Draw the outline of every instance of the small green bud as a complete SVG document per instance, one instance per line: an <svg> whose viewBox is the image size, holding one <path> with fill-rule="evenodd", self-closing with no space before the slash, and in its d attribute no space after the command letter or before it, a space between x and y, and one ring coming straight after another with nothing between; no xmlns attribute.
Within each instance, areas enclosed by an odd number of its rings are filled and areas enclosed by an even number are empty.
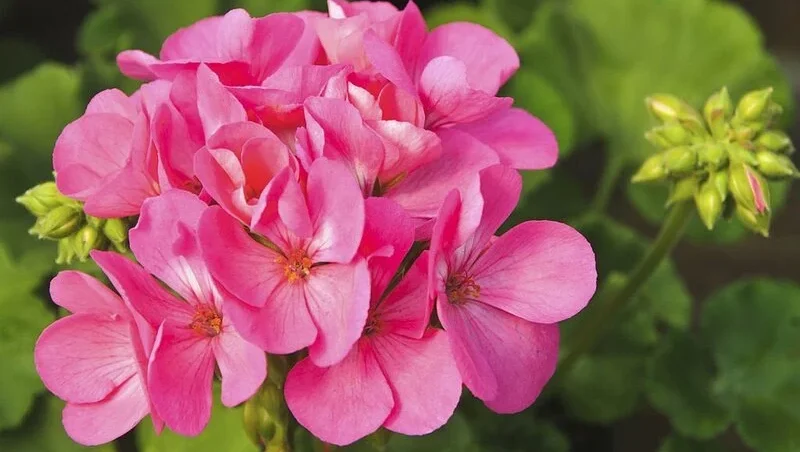
<svg viewBox="0 0 800 452"><path fill-rule="evenodd" d="M791 139L784 132L777 130L767 130L758 136L756 140L756 145L766 150L786 154L790 154L793 150Z"/></svg>
<svg viewBox="0 0 800 452"><path fill-rule="evenodd" d="M673 146L669 140L660 133L659 128L655 128L645 133L645 139L653 145L658 148L667 149Z"/></svg>
<svg viewBox="0 0 800 452"><path fill-rule="evenodd" d="M632 183L649 182L663 180L668 175L664 163L664 158L663 154L656 154L645 160L639 169L632 178Z"/></svg>
<svg viewBox="0 0 800 452"><path fill-rule="evenodd" d="M800 173L789 157L768 151L760 151L756 153L756 158L758 162L758 168L759 172L767 177L779 179L784 178L800 176Z"/></svg>
<svg viewBox="0 0 800 452"><path fill-rule="evenodd" d="M694 197L699 216L708 230L712 230L722 214L724 199L720 194L713 180L709 180L702 185L696 193Z"/></svg>
<svg viewBox="0 0 800 452"><path fill-rule="evenodd" d="M285 404L282 390L271 381L267 380L255 395L245 402L243 412L243 420L245 431L253 442L264 450L273 451L288 450L287 441L289 417L288 410Z"/></svg>
<svg viewBox="0 0 800 452"><path fill-rule="evenodd" d="M760 90L752 91L744 95L740 100L737 106L734 116L733 121L736 125L754 122L764 122L764 115L767 109L770 104L774 89L771 87Z"/></svg>
<svg viewBox="0 0 800 452"><path fill-rule="evenodd" d="M103 225L104 224L106 220L101 218L86 215L86 219L88 224L98 230L102 229Z"/></svg>
<svg viewBox="0 0 800 452"><path fill-rule="evenodd" d="M711 96L705 104L703 109L704 117L713 135L718 138L724 137L728 129L727 123L730 118L733 109L731 97L726 87L723 87L721 90Z"/></svg>
<svg viewBox="0 0 800 452"><path fill-rule="evenodd" d="M691 174L696 168L698 154L696 149L685 146L681 146L669 150L664 153L664 164L670 176L677 176Z"/></svg>
<svg viewBox="0 0 800 452"><path fill-rule="evenodd" d="M753 166L757 166L758 162L753 152L745 148L741 145L736 143L729 143L726 147L727 152L731 161L734 162L743 162L747 164Z"/></svg>
<svg viewBox="0 0 800 452"><path fill-rule="evenodd" d="M646 99L647 106L653 115L663 122L681 122L698 123L702 126L702 118L696 110L678 97L667 94L655 94Z"/></svg>
<svg viewBox="0 0 800 452"><path fill-rule="evenodd" d="M113 243L124 243L128 235L128 228L126 224L122 219L117 218L113 218L105 221L102 227L103 234Z"/></svg>
<svg viewBox="0 0 800 452"><path fill-rule="evenodd" d="M35 216L39 217L44 215L51 210L65 204L75 204L75 202L66 197L59 192L54 182L45 182L29 189L22 195L16 198L16 201L21 204Z"/></svg>
<svg viewBox="0 0 800 452"><path fill-rule="evenodd" d="M766 127L766 123L762 122L751 122L746 124L737 126L734 129L734 139L740 142L748 142L755 138Z"/></svg>
<svg viewBox="0 0 800 452"><path fill-rule="evenodd" d="M727 171L722 171L709 174L709 180L714 186L723 202L727 199L728 191L728 181L729 177Z"/></svg>
<svg viewBox="0 0 800 452"><path fill-rule="evenodd" d="M653 131L660 135L669 143L670 147L690 144L692 136L689 130L688 130L680 124L676 122L671 122L659 127L654 128Z"/></svg>
<svg viewBox="0 0 800 452"><path fill-rule="evenodd" d="M728 183L730 191L738 206L739 206L758 215L762 215L768 213L770 209L770 194L768 186L760 174L747 164L738 163L729 167L729 179Z"/></svg>
<svg viewBox="0 0 800 452"><path fill-rule="evenodd" d="M72 263L76 256L74 249L72 245L72 240L71 236L66 238L63 238L58 241L57 250L57 256L55 262L60 265L67 265Z"/></svg>
<svg viewBox="0 0 800 452"><path fill-rule="evenodd" d="M104 238L97 229L87 223L73 238L73 248L78 259L83 262L89 258L89 254L92 250L100 248L103 246Z"/></svg>
<svg viewBox="0 0 800 452"><path fill-rule="evenodd" d="M667 207L679 202L691 199L695 194L698 188L698 181L693 177L687 177L676 182L671 189L669 197L666 203Z"/></svg>
<svg viewBox="0 0 800 452"><path fill-rule="evenodd" d="M83 216L81 211L72 206L63 205L53 209L37 220L32 230L40 238L54 239L55 240L65 238L77 232L83 223Z"/></svg>
<svg viewBox="0 0 800 452"><path fill-rule="evenodd" d="M700 163L706 165L711 169L718 169L727 164L728 156L724 147L718 143L711 142L713 143L708 143L702 146L699 151L699 157Z"/></svg>
<svg viewBox="0 0 800 452"><path fill-rule="evenodd" d="M735 212L736 211L737 216L741 223L749 229L765 237L769 237L769 230L771 219L771 213L768 211L763 214L758 214L742 206L737 204Z"/></svg>

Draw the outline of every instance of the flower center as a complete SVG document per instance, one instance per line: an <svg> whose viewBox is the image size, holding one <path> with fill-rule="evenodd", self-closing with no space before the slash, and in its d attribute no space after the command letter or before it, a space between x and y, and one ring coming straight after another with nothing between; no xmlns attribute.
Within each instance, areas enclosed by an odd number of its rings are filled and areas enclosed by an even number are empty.
<svg viewBox="0 0 800 452"><path fill-rule="evenodd" d="M222 329L222 318L213 307L203 306L197 308L189 327L197 333L204 336L213 337L219 335Z"/></svg>
<svg viewBox="0 0 800 452"><path fill-rule="evenodd" d="M288 281L292 283L305 279L310 274L310 269L313 263L312 261L303 250L293 250L288 256L280 256L276 258L276 262L284 266L284 273Z"/></svg>
<svg viewBox="0 0 800 452"><path fill-rule="evenodd" d="M464 305L467 301L477 299L480 295L480 286L469 276L464 273L457 273L448 277L445 284L445 288L448 300L451 304L458 305Z"/></svg>
<svg viewBox="0 0 800 452"><path fill-rule="evenodd" d="M380 323L378 319L374 314L370 314L363 330L362 335L368 337L374 335L378 333L380 329Z"/></svg>

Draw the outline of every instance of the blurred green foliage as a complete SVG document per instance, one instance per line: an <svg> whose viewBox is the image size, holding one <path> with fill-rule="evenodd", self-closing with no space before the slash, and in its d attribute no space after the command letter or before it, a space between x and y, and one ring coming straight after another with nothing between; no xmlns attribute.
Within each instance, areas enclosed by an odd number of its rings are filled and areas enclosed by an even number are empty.
<svg viewBox="0 0 800 452"><path fill-rule="evenodd" d="M548 217L573 223L591 240L598 258L601 294L619 287L648 247L648 240L629 227L606 216L610 195L627 173L653 151L641 135L649 126L642 99L653 92L670 92L698 105L713 91L726 84L735 96L749 89L772 85L789 118L793 110L790 86L772 56L764 50L761 33L748 15L728 2L705 0L485 0L440 2L425 12L431 27L453 21L476 21L508 39L518 49L523 67L503 90L521 107L538 116L554 130L560 145L563 167L524 175L525 194L511 221ZM675 432L662 443L661 452L708 452L726 450L715 438L732 426L747 445L760 452L800 451L800 369L797 346L800 342L800 286L767 280L746 281L724 288L703 303L700 326L691 325L695 303L671 261L662 263L648 283L591 353L580 358L567 374L559 374L534 408L513 416L496 416L467 393L455 417L443 429L424 437L391 437L387 451L532 451L605 450L594 440L583 450L579 432L595 432L588 424L608 425L633 415L647 404L668 418ZM114 59L119 51L136 47L156 54L164 38L176 29L208 16L241 6L255 15L310 8L324 9L324 0L95 0L77 35L75 47L80 60L70 65L50 61L36 44L14 37L0 38L0 227L0 356L10 363L0 375L0 451L84 451L65 436L60 421L61 402L46 394L32 364L34 339L55 316L55 306L46 304L46 285L54 270L55 243L38 242L25 233L32 219L12 200L27 188L50 178L52 146L62 127L80 114L92 93L114 86L131 93L139 85L118 73ZM185 439L169 432L157 437L146 419L132 440L123 441L124 450L156 451L254 451L241 426L241 410L216 406L209 428L197 439ZM663 220L666 189L637 186L626 190L632 206L655 225ZM583 176L563 168L602 152L605 170L592 201L580 188ZM697 220L688 229L689 239L719 243L739 240L746 234L742 228L725 224L709 234ZM591 305L583 314L563 325L563 347L569 351L571 336L595 307ZM775 209L785 204L786 185L772 190ZM313 449L299 432L298 450ZM12 0L0 0L1 19ZM373 450L366 441L351 449ZM111 445L93 450L111 451Z"/></svg>

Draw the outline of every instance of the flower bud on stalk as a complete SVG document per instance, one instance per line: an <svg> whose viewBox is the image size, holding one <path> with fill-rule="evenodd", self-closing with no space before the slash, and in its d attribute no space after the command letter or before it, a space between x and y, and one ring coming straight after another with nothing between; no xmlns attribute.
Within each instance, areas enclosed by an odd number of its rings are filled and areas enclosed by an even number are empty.
<svg viewBox="0 0 800 452"><path fill-rule="evenodd" d="M73 236L73 248L78 259L82 262L86 261L89 257L89 253L93 250L103 248L105 238L96 227L90 224L86 224L78 233Z"/></svg>
<svg viewBox="0 0 800 452"><path fill-rule="evenodd" d="M56 240L65 238L73 234L79 230L83 223L83 216L79 210L72 206L62 205L51 210L47 213L39 218L30 232L40 238Z"/></svg>
<svg viewBox="0 0 800 452"><path fill-rule="evenodd" d="M755 142L756 145L768 151L785 154L791 154L794 150L790 138L784 132L776 130L768 130L761 134Z"/></svg>
<svg viewBox="0 0 800 452"><path fill-rule="evenodd" d="M758 169L765 177L775 178L798 177L798 170L792 161L787 156L773 153L768 151L760 151L756 153L756 159L758 163Z"/></svg>
<svg viewBox="0 0 800 452"><path fill-rule="evenodd" d="M16 198L16 202L24 206L33 215L39 217L45 215L51 210L62 205L69 204L75 205L78 204L64 196L58 191L54 182L47 182L38 185L28 190L22 195Z"/></svg>
<svg viewBox="0 0 800 452"><path fill-rule="evenodd" d="M722 214L724 198L720 193L714 181L710 178L709 180L702 184L694 196L695 203L700 217L707 229L712 231L714 226Z"/></svg>

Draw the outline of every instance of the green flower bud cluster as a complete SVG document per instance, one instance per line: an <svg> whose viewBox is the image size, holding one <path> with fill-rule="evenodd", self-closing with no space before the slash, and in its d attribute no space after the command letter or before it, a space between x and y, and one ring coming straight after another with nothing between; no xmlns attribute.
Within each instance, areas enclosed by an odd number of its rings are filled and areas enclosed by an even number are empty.
<svg viewBox="0 0 800 452"><path fill-rule="evenodd" d="M289 412L284 400L283 391L283 385L287 371L286 362L282 356L269 356L269 365L268 378L257 393L245 402L243 412L243 422L245 431L253 443L266 452L289 452Z"/></svg>
<svg viewBox="0 0 800 452"><path fill-rule="evenodd" d="M735 214L745 226L757 233L768 236L771 213L768 181L800 177L800 173L788 156L795 151L788 136L784 132L771 128L783 109L772 100L773 88L752 91L744 95L735 107L726 87L708 98L701 113L679 98L666 94L653 95L647 99L647 107L660 124L644 134L646 139L658 148L659 152L645 160L632 178L633 183L644 182L671 181L672 187L667 205L693 199L703 222L710 231L721 217Z"/></svg>
<svg viewBox="0 0 800 452"><path fill-rule="evenodd" d="M70 264L75 260L86 261L93 249L114 249L122 253L127 252L127 235L129 226L126 220L118 218L103 219L86 215L80 202L69 198L59 192L54 182L46 182L29 189L22 195L16 198L17 202L25 207L36 219L34 226L29 230L30 234L42 239L58 241L58 252L55 263L62 264Z"/></svg>

